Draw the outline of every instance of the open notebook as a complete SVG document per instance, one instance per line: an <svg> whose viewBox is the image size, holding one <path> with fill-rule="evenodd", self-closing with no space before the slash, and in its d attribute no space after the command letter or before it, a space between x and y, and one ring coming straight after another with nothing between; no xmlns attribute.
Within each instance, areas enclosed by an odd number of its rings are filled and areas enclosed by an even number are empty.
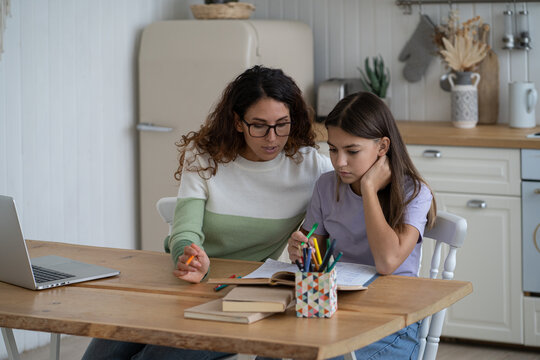
<svg viewBox="0 0 540 360"><path fill-rule="evenodd" d="M210 278L207 283L222 284L257 284L282 285L295 286L295 274L298 270L297 265L269 259L267 259L260 267L251 273L241 278ZM364 290L378 275L376 269L372 266L352 263L340 262L336 263L337 283L337 290Z"/></svg>

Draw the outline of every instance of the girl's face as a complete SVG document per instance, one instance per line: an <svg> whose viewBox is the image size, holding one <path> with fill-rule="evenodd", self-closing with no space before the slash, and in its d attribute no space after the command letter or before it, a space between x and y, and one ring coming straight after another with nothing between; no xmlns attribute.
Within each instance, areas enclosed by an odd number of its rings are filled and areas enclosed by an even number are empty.
<svg viewBox="0 0 540 360"><path fill-rule="evenodd" d="M290 113L288 107L283 103L270 98L262 98L250 107L249 107L245 114L244 119L236 118L236 125L237 131L242 132L247 146L239 154L250 161L268 161L276 158L283 149L287 142L291 124ZM269 128L266 126L277 126L274 128ZM286 136L277 136L277 134L284 135ZM268 130L265 136L265 130Z"/></svg>
<svg viewBox="0 0 540 360"><path fill-rule="evenodd" d="M371 167L380 156L384 155L387 151L381 146L381 139L368 139L349 134L340 128L335 126L328 126L328 142L331 160L334 168L343 183L355 185L359 185L362 177Z"/></svg>

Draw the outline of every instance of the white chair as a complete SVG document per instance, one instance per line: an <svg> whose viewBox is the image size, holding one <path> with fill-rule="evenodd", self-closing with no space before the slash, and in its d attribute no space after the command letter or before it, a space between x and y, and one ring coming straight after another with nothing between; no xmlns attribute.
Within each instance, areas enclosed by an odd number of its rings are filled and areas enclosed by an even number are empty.
<svg viewBox="0 0 540 360"><path fill-rule="evenodd" d="M430 278L435 279L438 275L440 263L442 245L445 244L449 247L444 263L444 270L442 273L442 279L449 280L453 279L456 265L456 257L457 249L462 246L466 235L467 223L465 219L454 214L442 211L438 211L434 225L431 229L424 231L424 240L427 238L432 239L436 242L431 261L430 274ZM418 360L435 360L438 349L439 342L446 312L446 308L422 320L419 330L419 347ZM343 356L347 360L357 360L354 351Z"/></svg>
<svg viewBox="0 0 540 360"><path fill-rule="evenodd" d="M165 197L158 200L156 204L157 211L161 217L169 226L169 234L171 233L174 214L175 209L177 201L177 197Z"/></svg>
<svg viewBox="0 0 540 360"><path fill-rule="evenodd" d="M457 249L461 248L465 239L467 228L467 223L465 219L457 215L442 211L438 211L434 226L430 229L425 231L424 238L430 238L436 241L435 247L431 262L430 273L430 278L434 279L438 276L441 254L441 249L444 242L448 247L448 251L444 263L444 269L442 273L442 279L449 280L453 280L456 263L456 257ZM420 344L418 358L420 360L435 360L438 349L439 342L446 312L445 308L422 321L419 331L419 340Z"/></svg>

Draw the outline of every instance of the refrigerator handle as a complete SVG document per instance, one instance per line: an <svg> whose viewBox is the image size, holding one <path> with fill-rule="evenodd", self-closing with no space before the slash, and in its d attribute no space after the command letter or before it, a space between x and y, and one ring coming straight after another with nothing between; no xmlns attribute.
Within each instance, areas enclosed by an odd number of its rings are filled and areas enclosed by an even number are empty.
<svg viewBox="0 0 540 360"><path fill-rule="evenodd" d="M138 123L136 127L138 131L143 131L162 132L170 132L174 129L170 127L158 126L151 123Z"/></svg>

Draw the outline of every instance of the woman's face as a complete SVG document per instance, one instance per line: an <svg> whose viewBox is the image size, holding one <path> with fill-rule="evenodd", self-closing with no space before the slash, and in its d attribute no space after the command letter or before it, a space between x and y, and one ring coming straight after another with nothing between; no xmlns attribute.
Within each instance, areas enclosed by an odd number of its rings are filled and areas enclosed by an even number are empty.
<svg viewBox="0 0 540 360"><path fill-rule="evenodd" d="M367 172L376 161L381 154L381 149L378 139L368 139L351 135L340 128L335 126L328 126L328 141L330 156L333 166L337 174L343 183L348 184L358 184L363 175Z"/></svg>
<svg viewBox="0 0 540 360"><path fill-rule="evenodd" d="M288 107L283 103L270 98L262 98L247 109L244 119L236 119L236 127L238 131L243 133L246 144L246 146L239 154L250 161L268 161L277 157L287 143L291 120ZM262 134L268 129L266 136L260 137L253 137ZM265 126L277 126L278 127L269 129ZM288 134L285 136L277 136L277 134Z"/></svg>

